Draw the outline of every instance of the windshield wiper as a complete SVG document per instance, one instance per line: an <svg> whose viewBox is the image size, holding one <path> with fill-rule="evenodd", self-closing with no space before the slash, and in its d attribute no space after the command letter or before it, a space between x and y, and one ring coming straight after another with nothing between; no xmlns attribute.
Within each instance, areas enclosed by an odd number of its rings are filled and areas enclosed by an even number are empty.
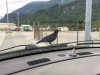
<svg viewBox="0 0 100 75"><path fill-rule="evenodd" d="M38 47L32 44L27 44L29 45L20 45L11 47L6 49L0 50L0 52L4 51L15 48L25 46L25 50L36 48L38 48Z"/></svg>
<svg viewBox="0 0 100 75"><path fill-rule="evenodd" d="M57 47L55 48L59 47L68 46L68 44L76 43L76 45L84 45L91 44L93 48L93 44L100 44L100 43L94 43L94 41L100 41L100 40L87 40L85 41L77 41L80 42L85 42L85 43L81 43L73 42L64 43L51 45L42 47L38 47L32 44L24 45L20 45L12 47L6 49L0 50L0 52L8 50L14 48L18 47L25 46L25 50L33 49L37 48L41 49L46 48L52 48ZM86 43L87 41L90 41L90 43Z"/></svg>
<svg viewBox="0 0 100 75"><path fill-rule="evenodd" d="M43 47L38 47L32 44L27 44L29 45L20 45L12 47L6 49L0 50L0 52L9 50L10 49L16 48L19 47L25 46L25 50L33 49L40 48L38 49L48 48L61 47L68 46L65 44L56 44Z"/></svg>

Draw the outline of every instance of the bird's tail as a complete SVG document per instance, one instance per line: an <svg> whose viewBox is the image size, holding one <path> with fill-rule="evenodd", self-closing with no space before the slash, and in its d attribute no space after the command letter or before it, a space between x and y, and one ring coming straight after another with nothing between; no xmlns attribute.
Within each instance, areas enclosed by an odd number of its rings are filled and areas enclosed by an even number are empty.
<svg viewBox="0 0 100 75"><path fill-rule="evenodd" d="M36 44L40 43L42 41L38 41Z"/></svg>

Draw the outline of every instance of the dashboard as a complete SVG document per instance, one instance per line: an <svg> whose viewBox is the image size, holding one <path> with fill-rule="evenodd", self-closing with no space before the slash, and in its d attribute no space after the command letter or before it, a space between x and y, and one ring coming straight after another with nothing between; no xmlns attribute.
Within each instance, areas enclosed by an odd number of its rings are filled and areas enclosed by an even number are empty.
<svg viewBox="0 0 100 75"><path fill-rule="evenodd" d="M73 50L66 50L51 52L44 53L31 55L22 57L15 58L7 60L1 61L0 62L0 75L29 75L27 74L32 75L100 75L100 48L89 48L87 49L76 49L76 51L77 57L73 57L69 55L72 51Z"/></svg>

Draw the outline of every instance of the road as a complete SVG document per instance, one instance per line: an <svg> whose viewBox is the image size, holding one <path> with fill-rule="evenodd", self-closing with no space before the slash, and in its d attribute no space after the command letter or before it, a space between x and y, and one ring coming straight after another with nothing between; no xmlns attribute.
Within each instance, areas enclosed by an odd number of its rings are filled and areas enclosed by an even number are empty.
<svg viewBox="0 0 100 75"><path fill-rule="evenodd" d="M6 35L0 47L0 50L11 47L15 46L14 45L13 39L11 34L6 34Z"/></svg>
<svg viewBox="0 0 100 75"><path fill-rule="evenodd" d="M65 32L59 32L58 35L58 43L62 43L69 42L77 41L77 32L75 31L67 31ZM99 34L99 32L91 32L91 39L94 40L99 40L100 39ZM85 31L79 31L78 41L84 41L85 39ZM54 32L49 32L51 31L47 32L47 36L48 35L52 33ZM46 32L42 33L45 35L46 35ZM55 43L57 43L57 41L52 42Z"/></svg>
<svg viewBox="0 0 100 75"><path fill-rule="evenodd" d="M50 44L47 43L41 43L37 45L36 42L39 40L34 39L34 32L21 32L27 40L31 41L33 44L40 47L41 46L46 46Z"/></svg>
<svg viewBox="0 0 100 75"><path fill-rule="evenodd" d="M14 32L11 34L12 33L5 34L5 38L4 36L2 43L0 47L0 51L1 50L15 46L20 45L21 45L33 44L31 41L27 40L21 32ZM22 49L26 47L21 47ZM3 34L4 34L4 33L3 32Z"/></svg>
<svg viewBox="0 0 100 75"><path fill-rule="evenodd" d="M6 35L4 31L0 31L0 47L2 43L4 38Z"/></svg>
<svg viewBox="0 0 100 75"><path fill-rule="evenodd" d="M46 46L50 44L47 43L43 43L37 44L35 43L39 40L34 39L34 32L14 32L11 34L5 34L4 32L0 32L1 36L0 34L0 46L1 44L0 50L3 49L18 45L33 44L37 46ZM77 41L77 33L76 31L68 31L66 32L59 32L58 35L58 43L65 43L72 42L75 41L73 42ZM99 32L91 32L92 41L93 40L99 40L100 39L99 34ZM79 39L78 40L80 41L84 41L85 39L85 32L83 31L79 31ZM44 30L43 35L44 38L46 36L46 32ZM47 34L48 35L54 32L52 31L48 31ZM57 44L57 40L54 40L56 41L52 42L52 44Z"/></svg>
<svg viewBox="0 0 100 75"><path fill-rule="evenodd" d="M66 32L59 32L58 35L58 43L63 43L72 42L75 41L73 42L77 41L77 32L75 31L68 31ZM38 40L34 39L34 32L22 32L22 33L27 39L31 41L35 44ZM99 40L100 39L99 34L99 32L91 32L91 36L92 40ZM85 39L85 31L79 31L79 35L78 39L79 37L78 41L84 41ZM43 34L43 38L44 36L45 38L46 34L48 35L54 32L52 31L47 31L47 34L44 30ZM57 40L56 40L52 43L55 44L57 43ZM44 42L43 44L42 42L42 46L45 46ZM38 44L38 46L41 46L41 44ZM47 44L46 43L46 45L47 45ZM49 45L49 44L48 43L48 45Z"/></svg>
<svg viewBox="0 0 100 75"><path fill-rule="evenodd" d="M14 32L12 35L14 44L15 46L20 45L34 44L30 41L28 40L27 40L21 32Z"/></svg>

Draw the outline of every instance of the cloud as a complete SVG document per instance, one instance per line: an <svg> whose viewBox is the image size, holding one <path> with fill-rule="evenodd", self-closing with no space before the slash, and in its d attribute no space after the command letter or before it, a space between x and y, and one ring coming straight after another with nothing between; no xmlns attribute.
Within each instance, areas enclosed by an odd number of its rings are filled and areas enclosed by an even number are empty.
<svg viewBox="0 0 100 75"><path fill-rule="evenodd" d="M9 2L9 4L18 3L24 2L29 0L18 0L16 1Z"/></svg>
<svg viewBox="0 0 100 75"><path fill-rule="evenodd" d="M8 12L10 13L18 9L19 8L20 8L28 3L35 1L50 1L48 0L7 0L8 4ZM4 16L5 13L6 15L6 0L1 0L0 3L0 11L1 9L2 13L0 13L0 16Z"/></svg>
<svg viewBox="0 0 100 75"><path fill-rule="evenodd" d="M5 5L6 5L6 3L2 3L1 5L0 3L0 8Z"/></svg>
<svg viewBox="0 0 100 75"><path fill-rule="evenodd" d="M50 1L48 0L15 0L17 1L12 1L8 3L11 4L16 3L27 2L38 1Z"/></svg>

